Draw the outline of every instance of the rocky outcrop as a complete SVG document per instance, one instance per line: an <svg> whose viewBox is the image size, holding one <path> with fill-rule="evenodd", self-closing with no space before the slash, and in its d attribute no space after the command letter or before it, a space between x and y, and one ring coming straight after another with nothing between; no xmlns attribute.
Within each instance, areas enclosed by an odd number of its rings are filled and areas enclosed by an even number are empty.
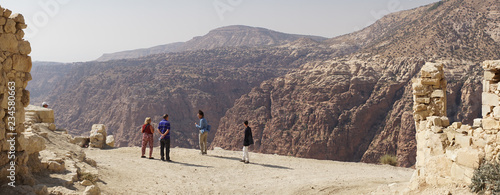
<svg viewBox="0 0 500 195"><path fill-rule="evenodd" d="M414 80L413 91L414 89L414 114L416 130L417 148L417 153L416 170L412 178L411 185L412 190L417 190L429 186L435 187L440 186L470 184L474 171L485 161L498 161L500 153L500 143L497 135L500 128L500 115L496 111L500 109L498 84L500 80L500 61L486 61L483 63L484 73L484 83L482 100L483 110L483 119L474 119L474 124L471 126L456 122L450 125L442 103L446 95L441 92L445 85L427 81L436 80L442 78L442 66L436 66L433 64L426 65L421 72L421 78Z"/></svg>
<svg viewBox="0 0 500 195"><path fill-rule="evenodd" d="M106 139L107 135L105 126L102 124L94 124L90 133L90 147L99 148L104 148L106 145Z"/></svg>
<svg viewBox="0 0 500 195"><path fill-rule="evenodd" d="M53 121L54 115L54 111L46 108L29 105L26 109L26 119L24 126L26 130L23 134L29 144L26 148L26 152L29 156L27 163L29 173L18 172L16 176L27 177L24 175L30 175L36 185L28 184L19 185L14 188L7 186L3 186L0 190L0 194L27 194L31 193L42 194L78 194L84 192L85 186L80 182L89 178L97 178L98 173L96 168L96 164L94 160L87 158L85 154L79 146L70 143L72 136L68 135L66 130L55 128L54 123L47 123L47 119ZM91 181L93 186L96 181Z"/></svg>

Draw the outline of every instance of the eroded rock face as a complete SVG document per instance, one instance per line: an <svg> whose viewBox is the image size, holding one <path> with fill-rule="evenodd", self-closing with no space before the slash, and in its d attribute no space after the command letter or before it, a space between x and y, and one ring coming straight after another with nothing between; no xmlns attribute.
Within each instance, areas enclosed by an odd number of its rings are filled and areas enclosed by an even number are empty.
<svg viewBox="0 0 500 195"><path fill-rule="evenodd" d="M270 48L224 48L178 53L156 55L145 58L103 62L89 62L82 64L72 64L72 69L64 78L56 77L60 80L52 92L49 87L46 94L37 96L53 100L53 108L56 112L56 122L59 127L67 129L73 135L89 136L89 130L93 124L106 124L107 131L115 137L115 146L135 146L140 145L142 138L140 129L146 117L152 117L153 124L157 129L157 124L165 113L169 114L173 133L172 146L176 146L192 148L198 146L198 134L193 123L198 121L196 114L199 109L204 111L212 129L209 135L209 143L213 138L218 128L219 120L241 95L249 92L251 88L259 85L262 81L282 75L312 59L328 59L340 52L328 49L323 49L314 46L303 48L274 47ZM47 78L43 82L47 83L51 79ZM66 113L58 116L57 113ZM45 100L38 98L40 102ZM156 145L160 144L155 140Z"/></svg>
<svg viewBox="0 0 500 195"><path fill-rule="evenodd" d="M245 120L250 120L256 142L254 151L321 159L378 163L380 157L386 154L396 155L400 166L409 167L415 165L416 149L412 100L413 96L411 80L424 65L424 60L417 58L400 59L387 62L374 59L362 60L355 59L312 63L304 66L299 70L282 77L264 82L260 87L255 88L247 95L242 96L221 120L220 127L212 146L236 150L241 149L242 129L241 123ZM464 77L462 73L475 64L462 64L451 67L449 61L444 64L451 69L444 73L451 78ZM463 97L452 93L453 98L447 100L448 109L463 109L461 105L456 105L457 98ZM470 74L463 82L467 83L480 78L475 74ZM456 111L449 119L453 121L459 117ZM480 105L468 105L471 110L478 109ZM463 84L453 82L456 86Z"/></svg>
<svg viewBox="0 0 500 195"><path fill-rule="evenodd" d="M393 77L390 71L382 71L383 65L378 63L358 60L344 61L330 61L307 64L300 70L283 77L264 82L260 87L254 89L247 95L242 96L221 120L221 125L213 145L227 149L239 149L241 144L241 125L244 120L249 120L253 129L256 150L260 152L271 153L321 159L327 159L349 161L357 161L361 160L376 132L383 129L386 115L391 112L394 99L400 99L405 89L406 83L415 73L424 62L419 59L409 59L392 63L404 66L406 71L404 75Z"/></svg>

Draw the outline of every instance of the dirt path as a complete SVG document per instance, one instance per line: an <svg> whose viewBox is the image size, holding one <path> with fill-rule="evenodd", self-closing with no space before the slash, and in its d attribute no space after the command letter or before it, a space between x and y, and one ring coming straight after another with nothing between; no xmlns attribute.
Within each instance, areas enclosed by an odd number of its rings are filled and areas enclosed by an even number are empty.
<svg viewBox="0 0 500 195"><path fill-rule="evenodd" d="M410 169L360 163L348 163L332 161L326 161L271 155L250 153L251 164L246 164L239 162L241 153L236 151L214 150L209 152L208 156L199 155L199 150L174 148L171 152L173 163L164 162L159 160L159 148L154 148L154 160L140 158L140 147L131 147L106 150L86 149L87 156L97 161L100 178L102 182L98 184L104 194L122 194L126 192L130 194L371 194L402 193L414 170ZM390 188L392 192L383 191Z"/></svg>

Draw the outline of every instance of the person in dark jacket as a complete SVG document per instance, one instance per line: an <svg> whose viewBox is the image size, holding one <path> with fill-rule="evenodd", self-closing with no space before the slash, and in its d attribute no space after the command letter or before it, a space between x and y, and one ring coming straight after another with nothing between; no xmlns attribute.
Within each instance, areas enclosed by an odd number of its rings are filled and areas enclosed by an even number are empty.
<svg viewBox="0 0 500 195"><path fill-rule="evenodd" d="M244 135L243 150L243 157L241 161L247 164L249 163L249 159L248 148L251 144L255 144L254 143L252 135L251 129L248 124L248 121L244 121L244 126L246 127L244 131Z"/></svg>

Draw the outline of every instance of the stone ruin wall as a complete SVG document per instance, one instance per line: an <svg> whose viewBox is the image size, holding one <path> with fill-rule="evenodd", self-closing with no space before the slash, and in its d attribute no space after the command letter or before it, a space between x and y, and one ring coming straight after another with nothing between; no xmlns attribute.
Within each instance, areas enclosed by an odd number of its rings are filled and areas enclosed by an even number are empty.
<svg viewBox="0 0 500 195"><path fill-rule="evenodd" d="M475 119L473 126L465 125L459 122L455 122L450 125L450 121L446 116L446 83L443 71L443 64L428 63L421 69L421 77L413 80L414 109L414 116L416 129L417 151L416 171L413 175L410 188L415 190L425 186L469 185L474 172L484 160L489 161L498 161L500 149L500 138L498 134L500 127L500 88L499 84L500 78L500 61L483 61L484 75L482 101L482 119Z"/></svg>
<svg viewBox="0 0 500 195"><path fill-rule="evenodd" d="M38 152L44 148L33 148L32 146L39 146L44 145L37 136L33 136L28 134L24 134L25 108L29 103L29 91L25 90L31 78L30 72L32 65L30 54L31 50L30 43L23 39L24 35L24 29L28 26L25 24L24 17L20 14L13 14L10 10L0 7L0 119L0 159L0 187L12 181L6 176L9 176L13 167L15 168L15 186L23 184L33 185L35 181L31 173L29 162L38 160ZM15 162L15 166L10 165ZM11 157L15 154L15 158Z"/></svg>

